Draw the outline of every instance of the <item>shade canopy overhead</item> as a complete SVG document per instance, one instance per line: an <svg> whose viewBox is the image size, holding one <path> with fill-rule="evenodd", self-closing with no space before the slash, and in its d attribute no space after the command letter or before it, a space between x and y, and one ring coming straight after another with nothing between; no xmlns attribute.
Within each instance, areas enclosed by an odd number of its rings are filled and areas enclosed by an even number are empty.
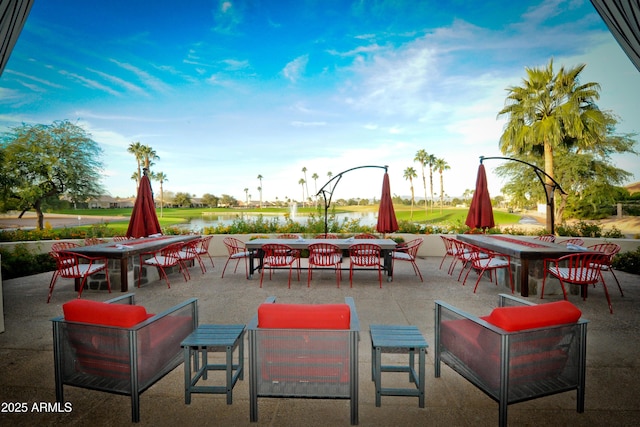
<svg viewBox="0 0 640 427"><path fill-rule="evenodd" d="M12 50L16 43L33 4L33 0L1 0L0 6L0 76L7 63Z"/></svg>
<svg viewBox="0 0 640 427"><path fill-rule="evenodd" d="M591 2L600 15L612 34L623 50L640 72L640 3L636 0L591 0Z"/></svg>

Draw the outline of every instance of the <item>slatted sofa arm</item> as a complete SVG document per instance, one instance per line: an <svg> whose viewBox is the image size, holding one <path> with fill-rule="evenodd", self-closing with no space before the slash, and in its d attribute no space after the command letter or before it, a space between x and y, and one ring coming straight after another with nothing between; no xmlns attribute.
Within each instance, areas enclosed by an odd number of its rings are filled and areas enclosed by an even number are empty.
<svg viewBox="0 0 640 427"><path fill-rule="evenodd" d="M498 294L498 307L517 306L521 306L525 305L532 306L538 305L536 303L529 301L507 294Z"/></svg>
<svg viewBox="0 0 640 427"><path fill-rule="evenodd" d="M131 328L131 329L136 330L142 329L150 324L152 324L165 317L170 316L180 311L190 311L194 330L198 324L198 319L197 298L192 298L183 302L160 313L155 315ZM190 306L190 310L185 310L186 306Z"/></svg>
<svg viewBox="0 0 640 427"><path fill-rule="evenodd" d="M349 305L350 309L350 330L355 331L360 331L360 324L355 305L354 299L351 297L345 297L345 304ZM358 335L358 340L359 338L359 333Z"/></svg>
<svg viewBox="0 0 640 427"><path fill-rule="evenodd" d="M116 303L122 304L135 305L135 294L133 293L128 293L105 301L105 303L111 303L115 304Z"/></svg>

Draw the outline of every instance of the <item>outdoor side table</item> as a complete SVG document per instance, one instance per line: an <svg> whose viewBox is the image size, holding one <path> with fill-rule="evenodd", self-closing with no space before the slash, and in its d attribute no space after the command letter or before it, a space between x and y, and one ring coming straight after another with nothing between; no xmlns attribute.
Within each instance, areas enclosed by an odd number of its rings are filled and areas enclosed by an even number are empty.
<svg viewBox="0 0 640 427"><path fill-rule="evenodd" d="M370 325L370 332L372 344L372 379L375 383L376 395L376 407L381 406L381 396L417 396L419 400L419 407L424 409L425 403L425 358L427 342L416 326L407 325ZM382 388L382 372L409 372L409 382L415 384L415 388ZM382 365L382 352L387 353L409 353L409 365ZM418 372L416 373L414 362L416 352L418 352Z"/></svg>
<svg viewBox="0 0 640 427"><path fill-rule="evenodd" d="M232 404L232 390L238 379L243 379L244 343L245 325L238 325L201 325L182 341L181 345L184 349L185 395L185 404L191 404L191 393L227 394L227 404ZM208 371L221 370L226 371L226 385L197 385L200 380L207 380ZM208 352L222 352L226 352L226 364L208 364ZM233 364L233 353L237 347L238 355L237 364ZM192 377L191 358L194 364Z"/></svg>

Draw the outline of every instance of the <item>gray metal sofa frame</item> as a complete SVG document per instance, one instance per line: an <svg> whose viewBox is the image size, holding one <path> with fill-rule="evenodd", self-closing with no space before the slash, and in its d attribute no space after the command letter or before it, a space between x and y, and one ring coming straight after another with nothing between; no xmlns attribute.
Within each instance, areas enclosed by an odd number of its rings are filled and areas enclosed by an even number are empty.
<svg viewBox="0 0 640 427"><path fill-rule="evenodd" d="M435 378L440 377L442 361L490 397L499 403L499 426L507 426L507 405L572 390L577 390L577 413L584 413L586 356L587 320L581 319L574 323L510 332L505 331L473 315L464 312L442 301L435 301ZM499 294L498 307L536 305L530 302L504 294ZM490 353L477 343L483 339L494 343L497 350ZM473 335L481 337L476 341L469 339ZM468 332L475 328L475 333Z"/></svg>
<svg viewBox="0 0 640 427"><path fill-rule="evenodd" d="M360 327L353 298L347 296L344 301L350 307L350 329L293 329L259 328L257 314L248 326L250 394L250 422L258 422L258 397L345 399L350 399L350 418L352 426L358 424L358 344ZM265 303L275 303L275 297L268 297ZM335 371L340 373L334 376Z"/></svg>
<svg viewBox="0 0 640 427"><path fill-rule="evenodd" d="M132 422L140 422L140 394L183 362L183 351L179 343L197 327L197 299L193 298L186 301L131 327L118 327L67 321L62 317L52 319L56 392L57 402L64 402L63 386L67 385L131 396ZM105 302L113 304L135 304L134 294L126 294Z"/></svg>

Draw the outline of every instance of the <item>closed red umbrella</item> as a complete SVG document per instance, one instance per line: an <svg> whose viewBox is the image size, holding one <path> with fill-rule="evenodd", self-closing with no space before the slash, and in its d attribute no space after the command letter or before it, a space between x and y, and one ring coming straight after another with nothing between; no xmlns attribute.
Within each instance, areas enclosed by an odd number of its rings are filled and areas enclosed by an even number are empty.
<svg viewBox="0 0 640 427"><path fill-rule="evenodd" d="M391 233L397 231L399 227L398 226L392 201L390 189L390 183L388 173L385 172L383 182L382 192L379 209L376 230L381 233Z"/></svg>
<svg viewBox="0 0 640 427"><path fill-rule="evenodd" d="M161 233L160 225L156 214L151 185L148 177L144 174L140 181L138 192L131 216L126 236L136 238L148 236Z"/></svg>
<svg viewBox="0 0 640 427"><path fill-rule="evenodd" d="M483 229L493 228L495 225L490 197L487 183L486 172L483 164L480 164L478 172L475 191L471 203L467 218L465 222L466 225L472 228Z"/></svg>

